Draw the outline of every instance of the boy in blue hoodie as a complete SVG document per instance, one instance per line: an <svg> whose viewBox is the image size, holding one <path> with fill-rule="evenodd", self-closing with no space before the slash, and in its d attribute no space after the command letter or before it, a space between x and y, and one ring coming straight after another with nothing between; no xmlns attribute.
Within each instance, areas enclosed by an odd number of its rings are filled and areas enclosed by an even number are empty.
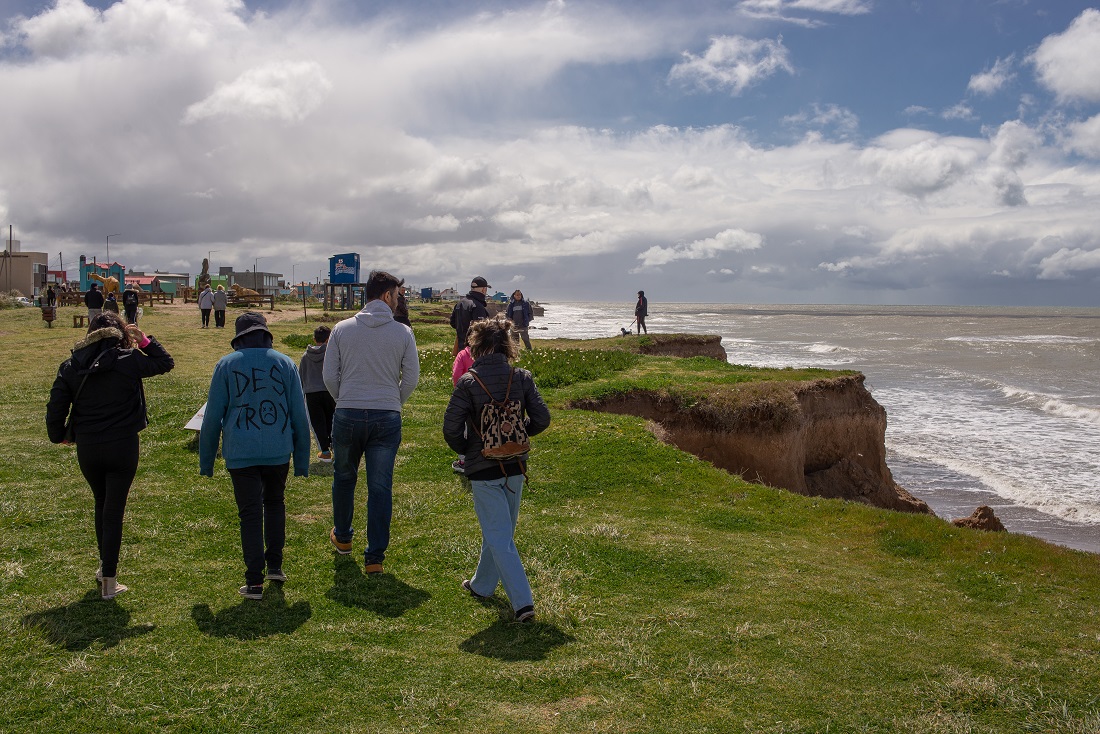
<svg viewBox="0 0 1100 734"><path fill-rule="evenodd" d="M220 437L225 465L231 476L239 515L246 584L238 590L245 599L262 599L264 581L286 581L282 568L286 517L284 496L290 461L293 456L295 476L307 477L311 447L308 416L297 369L292 359L272 348L273 340L262 314L247 312L235 320L236 334L231 343L235 351L219 360L214 369L200 435L200 475L212 477Z"/></svg>

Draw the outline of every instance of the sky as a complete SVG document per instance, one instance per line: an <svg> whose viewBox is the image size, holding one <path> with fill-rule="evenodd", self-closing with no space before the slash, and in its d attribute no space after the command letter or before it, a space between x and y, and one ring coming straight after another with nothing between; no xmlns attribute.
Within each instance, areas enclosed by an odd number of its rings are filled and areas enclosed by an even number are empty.
<svg viewBox="0 0 1100 734"><path fill-rule="evenodd" d="M629 301L642 288L652 302L936 304L1100 306L1100 3L1063 0L638 0L518 2L494 1L240 0L0 0L0 221L27 250L49 252L52 266L108 256L132 269L198 273L202 264L277 272L310 282L328 273L328 256L357 251L364 267L389 270L416 287L467 287L473 275L537 300Z"/></svg>

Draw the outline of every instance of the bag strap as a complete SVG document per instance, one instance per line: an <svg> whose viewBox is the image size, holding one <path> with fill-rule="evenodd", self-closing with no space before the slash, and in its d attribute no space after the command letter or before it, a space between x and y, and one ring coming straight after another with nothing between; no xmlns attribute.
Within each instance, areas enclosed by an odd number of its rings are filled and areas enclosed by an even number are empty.
<svg viewBox="0 0 1100 734"><path fill-rule="evenodd" d="M483 389L492 402L507 402L510 394L510 390L515 372L515 368L513 367L510 372L509 378L504 398L500 401L497 401L485 384L479 377L475 371L471 369L469 372Z"/></svg>

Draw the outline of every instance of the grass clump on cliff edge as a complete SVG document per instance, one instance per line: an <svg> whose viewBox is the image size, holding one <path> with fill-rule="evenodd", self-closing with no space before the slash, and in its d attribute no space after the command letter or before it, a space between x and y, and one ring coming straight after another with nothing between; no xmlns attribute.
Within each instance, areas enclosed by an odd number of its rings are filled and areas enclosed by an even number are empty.
<svg viewBox="0 0 1100 734"><path fill-rule="evenodd" d="M195 312L159 308L141 324L165 343L177 359L176 371L146 382L151 425L142 435L142 463L127 512L120 576L132 589L112 602L96 601L91 499L71 450L47 444L41 418L54 367L68 352L79 331L44 327L37 312L11 311L0 319L5 375L0 394L6 409L0 458L0 650L0 731L332 731L751 732L1092 732L1100 725L1100 570L1095 557L1019 536L956 529L936 519L805 497L746 483L654 439L638 418L560 409L564 401L601 383L668 384L698 380L696 361L649 358L597 379L543 390L555 413L552 428L536 438L517 540L532 580L540 621L528 627L511 624L501 596L483 605L458 588L476 564L479 536L468 493L452 473L439 426L450 388L449 374L426 380L406 407L396 477L392 542L383 578L363 576L357 554L337 557L329 549L331 467L315 463L311 477L289 481L286 585L269 588L262 603L242 601L235 592L243 574L230 480L220 463L214 479L200 478L186 421L203 401L213 363L228 350L231 333L198 329ZM446 348L447 332L417 329L426 350ZM273 322L276 341L305 329L300 322ZM355 526L364 527L362 481ZM718 385L728 371L709 372Z"/></svg>

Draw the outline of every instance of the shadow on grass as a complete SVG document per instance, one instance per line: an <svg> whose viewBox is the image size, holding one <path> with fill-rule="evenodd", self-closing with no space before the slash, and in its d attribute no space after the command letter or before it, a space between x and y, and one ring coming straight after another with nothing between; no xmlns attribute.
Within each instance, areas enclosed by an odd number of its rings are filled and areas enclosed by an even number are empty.
<svg viewBox="0 0 1100 734"><path fill-rule="evenodd" d="M563 632L553 624L536 621L532 623L521 624L502 617L489 627L460 643L459 647L462 651L504 661L539 661L544 659L553 649L573 641L573 637ZM510 608L506 614L511 615Z"/></svg>
<svg viewBox="0 0 1100 734"><path fill-rule="evenodd" d="M191 615L201 633L215 637L232 637L244 640L256 639L282 633L289 634L294 632L311 617L312 611L309 602L300 601L288 606L280 584L275 583L266 586L262 600L242 600L239 604L214 613L208 604L197 604L193 606Z"/></svg>
<svg viewBox="0 0 1100 734"><path fill-rule="evenodd" d="M89 591L78 601L67 605L29 614L23 618L23 627L41 630L51 644L63 647L69 651L79 651L87 649L97 642L104 648L113 647L125 639L153 631L154 625L129 626L130 612L119 606L116 600L102 600L98 591Z"/></svg>
<svg viewBox="0 0 1100 734"><path fill-rule="evenodd" d="M200 438L200 433L197 431L193 431L193 435L189 438L184 446L184 449L189 452L197 454L199 452Z"/></svg>
<svg viewBox="0 0 1100 734"><path fill-rule="evenodd" d="M366 576L356 561L349 557L338 555L334 562L334 578L333 587L326 593L326 597L346 606L352 606L368 610L385 617L395 618L423 604L432 597L429 593L406 584L390 574Z"/></svg>

